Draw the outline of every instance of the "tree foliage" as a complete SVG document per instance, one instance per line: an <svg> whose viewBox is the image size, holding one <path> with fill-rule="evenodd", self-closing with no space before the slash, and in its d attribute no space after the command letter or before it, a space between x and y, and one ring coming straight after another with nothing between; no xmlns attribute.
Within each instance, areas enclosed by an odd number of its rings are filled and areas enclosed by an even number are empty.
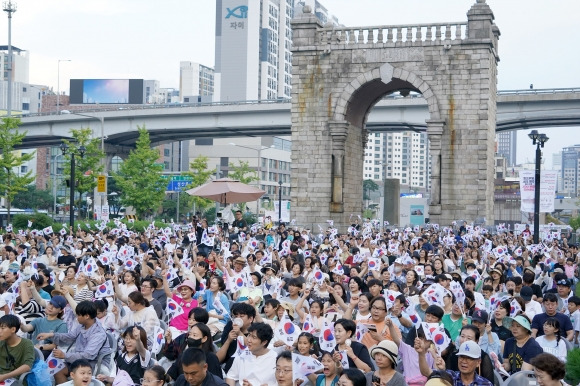
<svg viewBox="0 0 580 386"><path fill-rule="evenodd" d="M363 199L368 200L370 199L370 192L376 191L380 188L379 187L373 180L368 179L363 181Z"/></svg>
<svg viewBox="0 0 580 386"><path fill-rule="evenodd" d="M49 191L45 190L41 190L37 189L35 185L32 184L25 187L25 190L18 192L14 198L12 203L15 207L24 209L28 208L35 209L44 209L48 210L53 208L54 202L54 197Z"/></svg>
<svg viewBox="0 0 580 386"><path fill-rule="evenodd" d="M200 186L210 181L210 177L217 171L214 169L208 169L208 162L209 158L206 156L200 155L191 162L189 166L189 172L184 173L184 175L192 177L193 181L186 188L186 190ZM202 211L213 203L211 200L199 197L186 195L189 197L183 197L187 202L188 207L195 206L195 211Z"/></svg>
<svg viewBox="0 0 580 386"><path fill-rule="evenodd" d="M578 217L571 218L569 221L569 224L573 229L575 232L579 227L580 229L580 216L576 216Z"/></svg>
<svg viewBox="0 0 580 386"><path fill-rule="evenodd" d="M32 160L34 156L34 152L24 154L18 151L15 151L15 147L21 144L27 133L28 132L20 133L17 129L20 124L20 120L16 118L3 118L0 127L0 149L2 153L0 156L0 194L6 199L7 217L7 221L10 222L10 210L12 202L17 193L25 190L27 185L33 182L34 178L31 171L29 171L23 175L14 171L26 162Z"/></svg>
<svg viewBox="0 0 580 386"><path fill-rule="evenodd" d="M249 184L255 181L259 181L258 173L251 168L248 161L238 160L238 164L237 166L232 163L229 164L229 168L228 177L234 180L238 180L245 184ZM247 211L246 210L246 203L242 202L237 204L239 209L243 212Z"/></svg>
<svg viewBox="0 0 580 386"><path fill-rule="evenodd" d="M154 212L159 208L165 196L165 190L168 182L162 177L163 165L156 163L160 156L159 149L152 149L149 135L145 127L139 127L139 137L136 143L136 149L131 151L127 159L121 163L118 173L112 174L120 190L120 201L122 205L133 207L140 218L145 217L151 217Z"/></svg>
<svg viewBox="0 0 580 386"><path fill-rule="evenodd" d="M84 128L80 129L71 129L72 141L65 140L63 141L69 148L65 154L64 174L70 181L70 175L72 154L75 153L75 191L79 193L79 203L83 193L91 192L96 188L97 184L96 176L104 171L104 167L101 161L104 157L104 153L100 148L100 138L93 136L93 132L91 128ZM79 147L85 146L85 151L82 157L80 156ZM80 205L74 205L79 207Z"/></svg>

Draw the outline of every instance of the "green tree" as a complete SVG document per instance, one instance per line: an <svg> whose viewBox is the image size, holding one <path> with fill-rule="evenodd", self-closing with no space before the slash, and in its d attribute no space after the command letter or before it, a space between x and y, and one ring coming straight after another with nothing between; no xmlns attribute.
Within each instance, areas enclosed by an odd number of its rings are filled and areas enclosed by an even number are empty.
<svg viewBox="0 0 580 386"><path fill-rule="evenodd" d="M163 166L157 163L160 156L159 149L152 149L149 135L145 127L138 127L139 137L136 143L136 149L131 151L129 155L125 161L121 163L118 173L113 173L113 177L120 189L120 202L125 206L132 206L140 217L151 217L155 211L159 208L165 196L165 190L167 186L167 180L162 177Z"/></svg>
<svg viewBox="0 0 580 386"><path fill-rule="evenodd" d="M82 129L71 129L72 141L65 140L63 141L69 148L64 156L65 160L64 171L66 178L70 180L71 153L75 153L75 190L80 194L76 206L78 208L82 199L82 194L94 191L97 184L96 176L102 172L104 168L101 161L105 156L103 152L100 148L100 138L93 137L93 130L89 128ZM82 158L80 155L79 149L82 145L86 148Z"/></svg>
<svg viewBox="0 0 580 386"><path fill-rule="evenodd" d="M573 229L575 232L579 227L580 229L580 216L576 216L578 217L571 218L569 221L569 224Z"/></svg>
<svg viewBox="0 0 580 386"><path fill-rule="evenodd" d="M10 222L10 214L11 204L17 193L25 190L27 185L31 184L34 180L31 170L23 175L14 171L15 168L19 169L21 165L33 159L35 152L27 153L23 153L15 151L15 147L21 144L27 133L28 132L20 133L17 129L20 124L20 120L16 118L3 118L0 127L0 149L2 153L0 156L0 195L5 198L7 211L7 221Z"/></svg>
<svg viewBox="0 0 580 386"><path fill-rule="evenodd" d="M232 163L229 164L229 168L228 177L232 179L237 180L245 184L249 184L254 181L258 181L259 179L257 172L252 169L249 165L249 162L247 161L238 160L238 164L237 166Z"/></svg>
<svg viewBox="0 0 580 386"><path fill-rule="evenodd" d="M44 209L48 210L53 208L54 201L54 197L49 191L45 190L38 190L34 184L32 184L25 187L25 190L18 192L11 203L16 207L21 208Z"/></svg>
<svg viewBox="0 0 580 386"><path fill-rule="evenodd" d="M228 177L232 179L237 180L245 184L249 184L254 181L259 181L258 173L251 168L248 161L238 160L238 164L237 166L232 163L229 164L229 168ZM242 202L237 204L239 209L243 212L247 211L246 210L246 203Z"/></svg>
<svg viewBox="0 0 580 386"><path fill-rule="evenodd" d="M363 199L366 200L370 200L370 193L379 189L379 186L372 180L368 179L363 181Z"/></svg>
<svg viewBox="0 0 580 386"><path fill-rule="evenodd" d="M210 178L217 171L214 169L208 170L208 162L209 158L206 156L200 155L191 162L189 166L189 171L183 174L192 178L192 182L186 188L186 190L200 186L208 182ZM200 197L186 195L182 195L181 200L183 201L187 201L187 207L189 208L193 207L194 212L198 211L202 211L213 203L211 200Z"/></svg>

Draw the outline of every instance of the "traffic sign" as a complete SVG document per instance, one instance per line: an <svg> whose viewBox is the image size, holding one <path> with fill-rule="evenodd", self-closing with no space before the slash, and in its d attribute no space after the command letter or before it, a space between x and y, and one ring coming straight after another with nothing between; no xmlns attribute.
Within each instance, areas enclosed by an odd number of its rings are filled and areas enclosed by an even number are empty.
<svg viewBox="0 0 580 386"><path fill-rule="evenodd" d="M178 181L173 180L169 182L167 186L167 191L180 192L184 190L189 184L190 186L191 181L187 181L177 180Z"/></svg>
<svg viewBox="0 0 580 386"><path fill-rule="evenodd" d="M100 193L106 193L107 191L107 180L105 175L98 175L97 178L97 192Z"/></svg>

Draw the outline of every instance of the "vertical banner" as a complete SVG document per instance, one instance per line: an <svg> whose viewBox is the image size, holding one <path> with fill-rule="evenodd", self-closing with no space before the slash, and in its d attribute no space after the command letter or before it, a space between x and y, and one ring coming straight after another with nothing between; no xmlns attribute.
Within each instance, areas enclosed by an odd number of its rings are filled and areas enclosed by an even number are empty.
<svg viewBox="0 0 580 386"><path fill-rule="evenodd" d="M541 173L540 196L540 212L550 213L554 211L554 203L557 179L557 171L551 171L543 170ZM534 212L535 178L535 170L524 170L520 172L521 211L526 212Z"/></svg>

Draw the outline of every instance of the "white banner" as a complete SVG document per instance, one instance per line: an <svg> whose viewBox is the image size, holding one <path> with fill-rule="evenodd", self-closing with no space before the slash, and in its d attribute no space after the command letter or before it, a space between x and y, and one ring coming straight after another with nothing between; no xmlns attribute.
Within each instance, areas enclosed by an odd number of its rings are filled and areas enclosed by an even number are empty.
<svg viewBox="0 0 580 386"><path fill-rule="evenodd" d="M543 170L541 172L540 197L540 212L549 213L554 212L554 204L557 179L557 171ZM535 170L524 170L520 172L521 211L526 212L534 212L535 186Z"/></svg>

